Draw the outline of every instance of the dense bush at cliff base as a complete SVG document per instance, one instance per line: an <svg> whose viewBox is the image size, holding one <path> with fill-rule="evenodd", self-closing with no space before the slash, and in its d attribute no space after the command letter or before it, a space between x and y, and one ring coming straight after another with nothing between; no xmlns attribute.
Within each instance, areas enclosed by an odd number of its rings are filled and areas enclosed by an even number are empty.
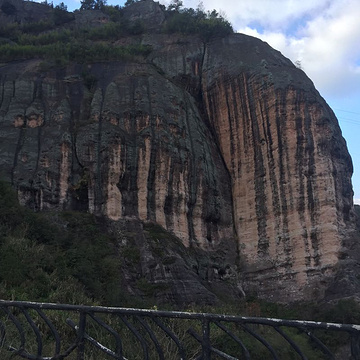
<svg viewBox="0 0 360 360"><path fill-rule="evenodd" d="M120 290L117 284L119 266L113 239L108 235L104 235L100 225L92 215L83 213L37 214L23 208L17 203L15 194L7 184L0 182L0 298L5 299L28 300L90 304L97 302L103 302L109 304L119 303Z"/></svg>

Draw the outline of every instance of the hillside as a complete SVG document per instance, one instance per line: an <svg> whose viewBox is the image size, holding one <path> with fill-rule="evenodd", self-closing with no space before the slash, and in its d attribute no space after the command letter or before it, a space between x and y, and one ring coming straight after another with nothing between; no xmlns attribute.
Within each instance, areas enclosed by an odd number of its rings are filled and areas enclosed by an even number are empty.
<svg viewBox="0 0 360 360"><path fill-rule="evenodd" d="M77 253L72 264L81 266L75 277L88 291L97 281L93 278L81 279L83 270L93 266L113 280L96 285L127 289L127 295L155 298L162 303L218 303L224 293L236 300L249 294L276 301L311 300L356 295L359 290L356 229L351 181L352 163L335 116L304 72L263 41L241 34L234 34L230 24L215 12L205 13L200 10L168 8L150 0L136 2L123 8L106 6L68 13L65 8L20 1L10 3L0 0L0 84L2 91L0 106L0 175L15 189L21 205L47 216L60 233L46 242L44 234L28 236L31 220L20 235L36 247L44 243ZM45 275L50 283L61 265L53 259ZM21 221L9 232L5 231L6 246L21 246L8 238L21 229ZM113 271L111 276L106 273L107 263ZM122 301L115 296L110 302L116 304ZM97 258L99 247L106 252ZM88 245L86 235L95 237Z"/></svg>

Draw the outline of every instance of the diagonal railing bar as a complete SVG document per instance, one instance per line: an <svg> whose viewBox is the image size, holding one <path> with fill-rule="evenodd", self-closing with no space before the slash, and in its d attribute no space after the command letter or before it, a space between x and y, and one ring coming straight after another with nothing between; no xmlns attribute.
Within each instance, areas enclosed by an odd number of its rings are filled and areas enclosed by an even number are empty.
<svg viewBox="0 0 360 360"><path fill-rule="evenodd" d="M117 354L110 349L103 345L87 334L84 335L84 336L86 340L87 340L92 344L103 352L115 359L118 360L128 360L122 356Z"/></svg>
<svg viewBox="0 0 360 360"><path fill-rule="evenodd" d="M148 325L145 320L138 316L136 316L137 321L140 323L149 335L152 341L153 342L160 359L161 360L165 360L164 354L162 348L153 332Z"/></svg>
<svg viewBox="0 0 360 360"><path fill-rule="evenodd" d="M279 359L276 352L272 346L260 335L256 333L256 332L252 330L245 324L240 324L240 325L243 329L254 337L264 345L269 351L272 355L272 358L275 360L279 360Z"/></svg>
<svg viewBox="0 0 360 360"><path fill-rule="evenodd" d="M114 337L115 341L115 351L113 352L116 356L120 356L120 360L122 357L122 344L121 339L119 335L113 328L91 313L87 314L97 323L102 327L105 329Z"/></svg>
<svg viewBox="0 0 360 360"><path fill-rule="evenodd" d="M84 306L0 300L0 359L3 351L10 351L12 358L19 357L29 360L66 360L70 356L79 360L93 358L126 360L135 358L140 359L195 359L210 360L211 356L228 360L234 360L238 358L249 360L259 351L267 358L277 359L283 356L282 352L285 348L300 359L305 360L313 356L308 355L309 346L321 351L327 359L335 359L335 355L330 350L328 338L329 333L340 332L350 335L345 340L348 347L348 356L355 360L360 360L360 325L325 323L320 322L234 316L215 314L163 311L112 307ZM285 329L296 329L300 331L295 337ZM75 331L68 331L63 327L66 322ZM93 356L92 350L103 355ZM257 342L259 346L249 345ZM34 349L34 355L28 350Z"/></svg>
<svg viewBox="0 0 360 360"><path fill-rule="evenodd" d="M211 351L215 353L217 355L226 360L239 360L239 359L225 353L215 348L211 347L210 346Z"/></svg>
<svg viewBox="0 0 360 360"><path fill-rule="evenodd" d="M35 308L36 311L49 328L55 340L55 352L54 357L58 356L60 354L61 346L61 340L58 332L53 324L46 316L41 309L37 308Z"/></svg>
<svg viewBox="0 0 360 360"><path fill-rule="evenodd" d="M127 319L123 316L119 315L120 318L125 324L128 328L135 336L139 341L141 344L143 351L145 360L149 360L149 357L148 346L144 338L143 337L132 323L126 320Z"/></svg>
<svg viewBox="0 0 360 360"><path fill-rule="evenodd" d="M75 332L77 336L76 337L75 339L65 351L63 355L62 353L63 358L65 358L71 354L74 350L78 348L78 332L79 326L74 323L71 319L67 319L66 322Z"/></svg>
<svg viewBox="0 0 360 360"><path fill-rule="evenodd" d="M20 355L23 351L24 353L25 343L25 333L24 329L21 324L15 316L10 312L8 308L3 308L2 306L3 311L7 314L8 317L18 330L20 338L20 345L18 349L12 348L10 349L10 346L9 349L14 353L18 354Z"/></svg>
<svg viewBox="0 0 360 360"><path fill-rule="evenodd" d="M210 353L213 352L219 356L227 360L238 360L238 359L219 350L210 345L208 348L209 351L206 358L203 353L196 359L210 359L211 355ZM197 334L195 330L191 328L188 331L189 334L195 338L198 342L202 344L204 343L203 340L199 334Z"/></svg>
<svg viewBox="0 0 360 360"><path fill-rule="evenodd" d="M239 344L242 350L246 360L250 360L250 354L248 350L242 341L228 329L218 321L214 321L214 324L218 326L221 329L229 336L238 344Z"/></svg>
<svg viewBox="0 0 360 360"><path fill-rule="evenodd" d="M328 356L328 360L335 360L335 358L331 351L314 335L313 334L313 333L309 331L305 333L310 337L310 338L313 342L314 341L317 345L323 352L325 354Z"/></svg>
<svg viewBox="0 0 360 360"><path fill-rule="evenodd" d="M167 335L173 340L176 345L178 349L179 354L181 359L185 359L186 357L184 348L179 340L175 334L170 330L157 318L153 316L151 318L165 333Z"/></svg>
<svg viewBox="0 0 360 360"><path fill-rule="evenodd" d="M301 350L291 338L291 337L286 334L282 329L278 327L274 327L275 330L289 343L294 350L298 353L302 360L308 360L308 359L305 355Z"/></svg>
<svg viewBox="0 0 360 360"><path fill-rule="evenodd" d="M84 338L92 344L103 352L115 359L118 360L129 360L120 355L115 353L115 352L103 345L92 337L86 333L84 333ZM68 323L74 329L77 334L78 332L78 328L72 321Z"/></svg>
<svg viewBox="0 0 360 360"><path fill-rule="evenodd" d="M27 308L21 308L21 310L32 329L35 334L36 338L37 346L37 355L38 357L41 356L43 347L41 334L38 328L35 324L31 317L26 309Z"/></svg>
<svg viewBox="0 0 360 360"><path fill-rule="evenodd" d="M12 346L9 346L8 349L12 354L11 356L13 357L17 355L22 358L24 359L31 360L40 360L38 359L45 360L53 360L62 359L64 358L44 357L38 357L37 355L33 355L28 353L24 350L20 353L18 353L17 349Z"/></svg>

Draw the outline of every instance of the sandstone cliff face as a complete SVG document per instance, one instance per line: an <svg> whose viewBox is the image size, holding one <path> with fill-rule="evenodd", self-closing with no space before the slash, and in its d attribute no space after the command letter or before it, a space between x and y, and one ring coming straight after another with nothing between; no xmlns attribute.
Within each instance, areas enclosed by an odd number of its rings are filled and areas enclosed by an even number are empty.
<svg viewBox="0 0 360 360"><path fill-rule="evenodd" d="M19 23L23 23L34 22L42 20L48 20L51 15L51 8L43 5L36 2L19 0L0 0L0 17L1 25L11 24L15 22Z"/></svg>
<svg viewBox="0 0 360 360"><path fill-rule="evenodd" d="M181 239L186 246L197 246L210 251L225 243L236 244L241 266L238 270L242 280L238 283L247 291L273 299L292 300L322 296L335 270L343 243L352 224L351 160L334 114L317 92L309 79L288 60L260 40L237 34L205 44L197 38L151 34L127 40L153 46L153 50L144 62L120 62L71 66L41 73L38 60L3 65L0 69L1 98L0 103L0 169L2 176L11 181L17 189L22 203L36 210L73 209L106 216L113 221L132 219L155 222Z"/></svg>
<svg viewBox="0 0 360 360"><path fill-rule="evenodd" d="M70 208L105 215L114 221L126 217L136 217L144 221L154 221L181 238L187 246L192 242L205 248L232 236L231 197L230 180L208 129L202 121L195 102L187 92L159 75L150 65L126 64L93 65L91 72L100 80L98 85L90 90L85 87L79 73L81 69L66 69L63 74L49 74L43 79L30 70L20 79L16 77L16 69L3 68L2 132L1 151L5 155L2 159L2 167L17 185L23 203L37 210ZM37 62L27 65L32 69L36 68ZM13 79L7 74L14 74Z"/></svg>
<svg viewBox="0 0 360 360"><path fill-rule="evenodd" d="M352 204L352 188L350 180L352 164L334 114L314 88L310 80L277 52L260 42L244 36L238 35L213 44L208 48L204 59L202 88L207 116L214 127L225 162L232 178L233 214L242 253L250 266L246 272L249 279L256 286L263 284L264 288L278 286L280 290L295 298L299 289L305 294L314 296L316 282L329 276L338 260L342 237L350 223ZM225 67L222 63L224 57L228 60Z"/></svg>
<svg viewBox="0 0 360 360"><path fill-rule="evenodd" d="M169 44L154 57L153 61L174 78L183 83L198 101L203 110L203 120L210 125L231 178L234 224L244 268L245 287L276 299L286 298L295 299L301 296L310 298L322 295L326 286L317 286L320 278L325 284L333 277L334 266L338 263L343 241L352 229L352 188L351 184L352 164L334 114L318 93L306 75L278 52L259 40L238 34L195 48L194 44L186 44L181 47Z"/></svg>

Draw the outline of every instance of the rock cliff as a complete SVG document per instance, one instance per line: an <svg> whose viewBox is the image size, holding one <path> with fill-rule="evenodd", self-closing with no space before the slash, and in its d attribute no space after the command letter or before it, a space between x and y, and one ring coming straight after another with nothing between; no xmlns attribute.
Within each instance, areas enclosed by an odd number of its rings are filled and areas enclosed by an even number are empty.
<svg viewBox="0 0 360 360"><path fill-rule="evenodd" d="M336 118L305 73L264 42L241 34L235 34L205 42L197 36L167 35L157 32L151 32L120 39L122 43L151 46L150 54L141 59L82 64L71 63L65 66L44 70L41 60L35 59L5 63L0 66L0 172L17 190L22 203L37 211L70 209L90 212L117 221L132 219L156 223L182 240L184 246L216 251L226 242L231 250L223 259L232 259L239 288L277 301L321 298L334 276L354 222L351 184L352 164ZM135 7L150 3L151 13L143 17L160 26L165 18L160 7L152 2L140 2L125 16L141 18Z"/></svg>
<svg viewBox="0 0 360 360"><path fill-rule="evenodd" d="M305 74L277 52L260 42L245 36L237 35L218 42L209 48L204 59L202 88L206 113L213 127L232 180L233 208L234 223L238 234L241 251L250 267L245 271L255 286L273 287L277 284L279 290L295 297L299 290L311 296L318 290L313 282L330 274L338 261L341 239L350 223L352 207L352 188L350 180L352 164L334 114L317 92ZM225 56L227 60L226 65L221 64Z"/></svg>

